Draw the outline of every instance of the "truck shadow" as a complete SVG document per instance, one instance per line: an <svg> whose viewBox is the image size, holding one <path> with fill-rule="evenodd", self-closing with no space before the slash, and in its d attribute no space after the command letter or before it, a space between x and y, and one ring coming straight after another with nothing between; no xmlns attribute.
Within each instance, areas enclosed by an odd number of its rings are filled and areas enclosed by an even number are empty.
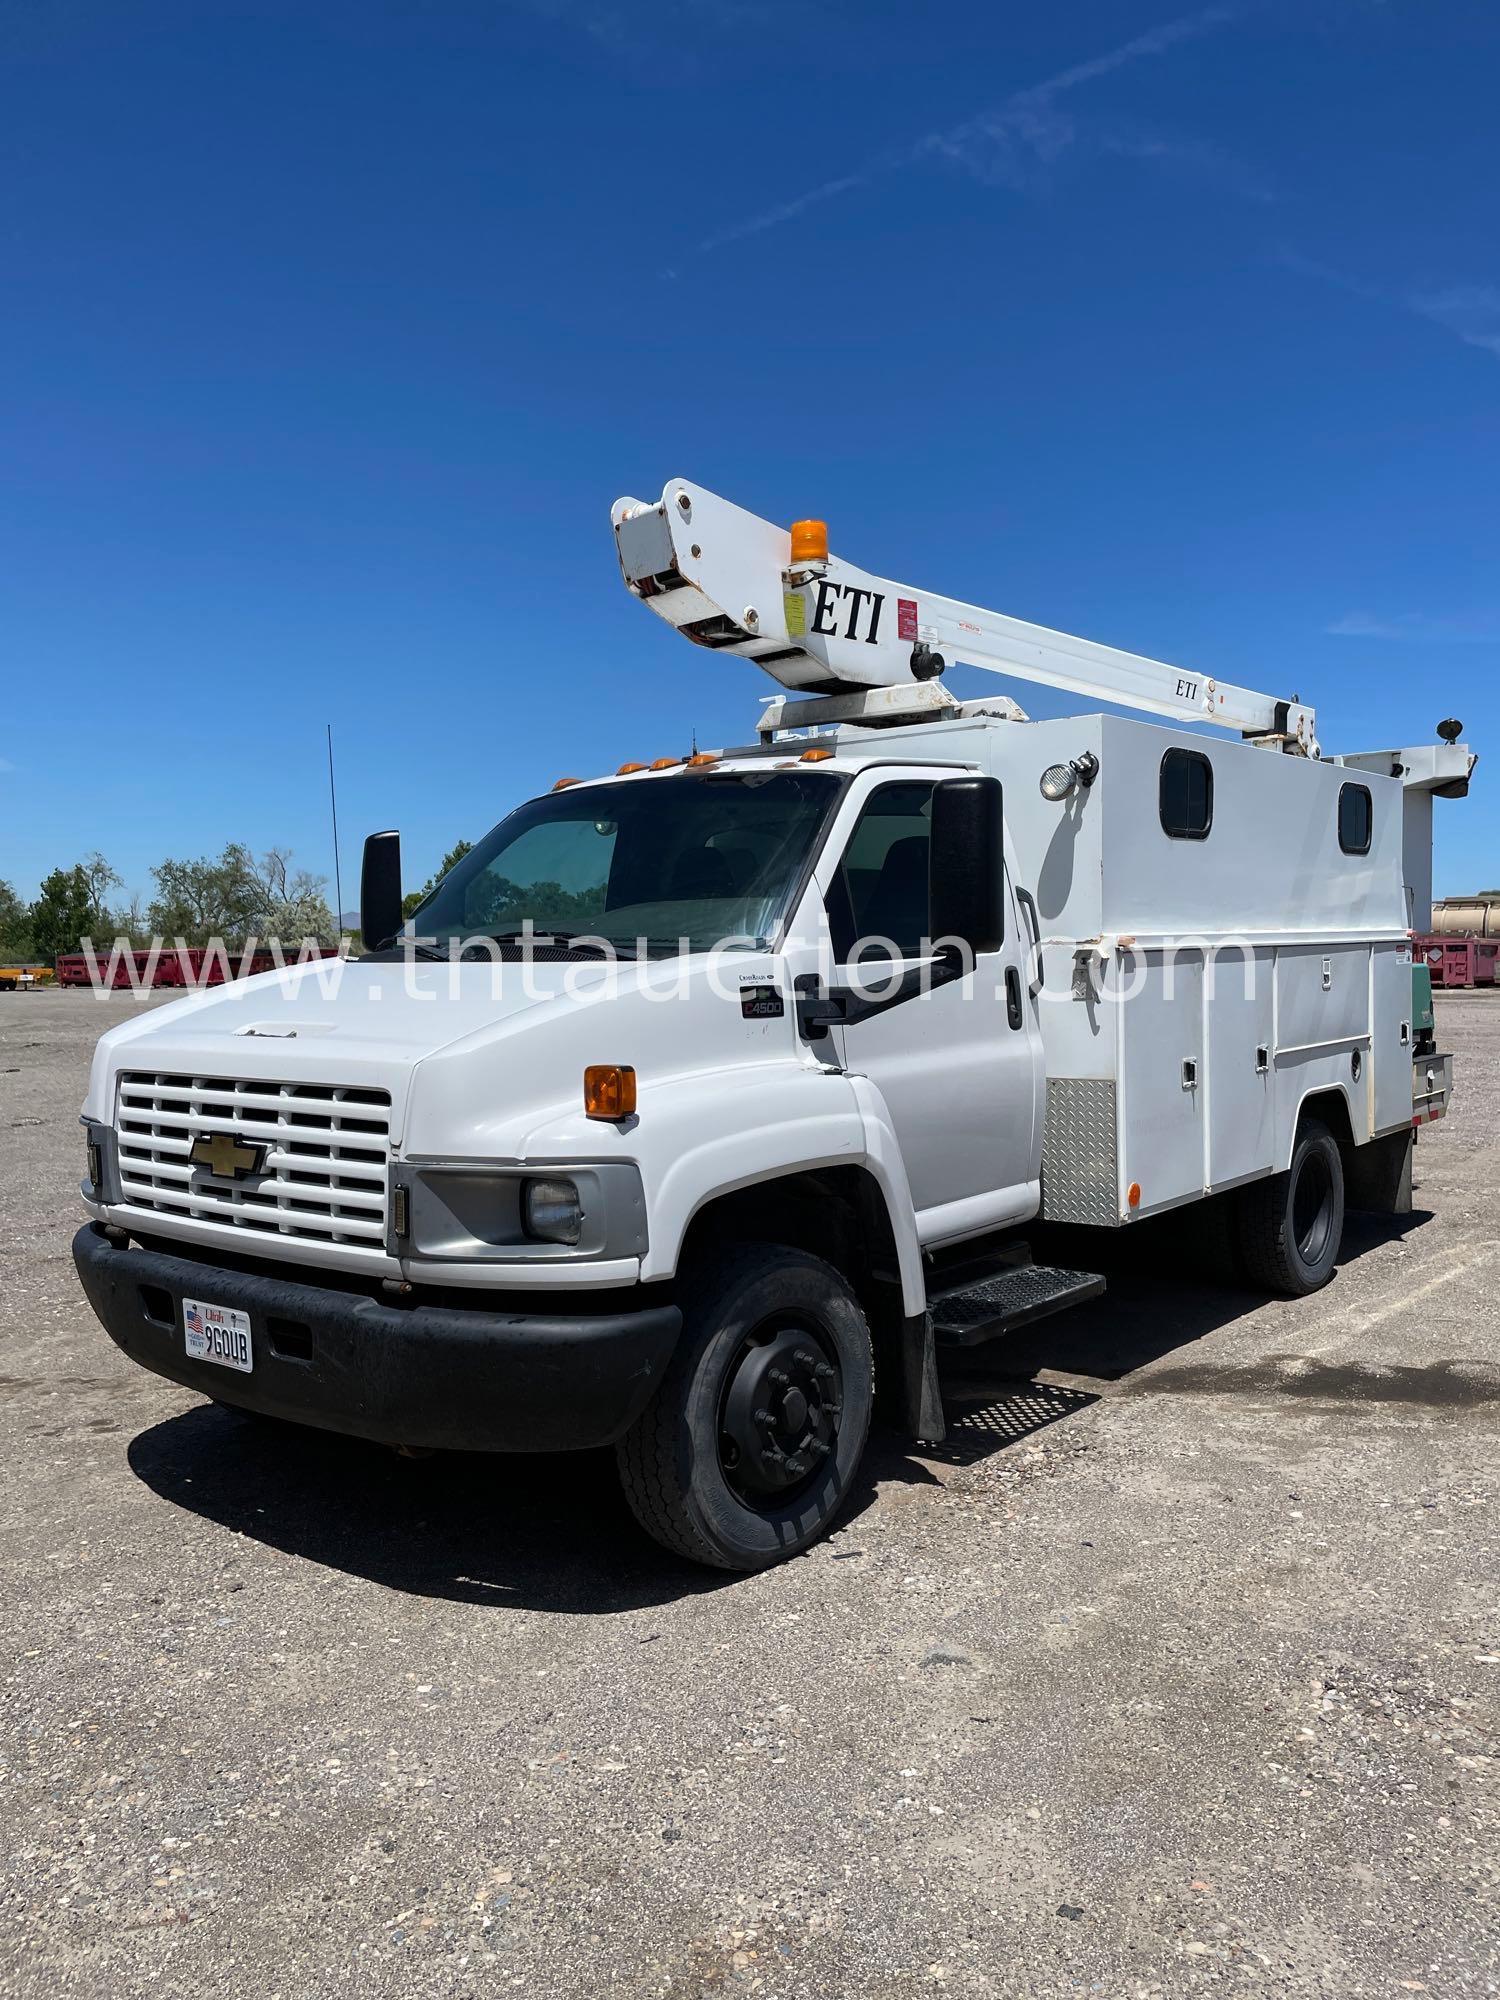
<svg viewBox="0 0 1500 2000"><path fill-rule="evenodd" d="M1097 1300L1011 1333L993 1344L943 1351L939 1365L948 1433L945 1444L920 1451L929 1463L971 1465L1093 1405L1105 1393L1134 1390L1182 1393L1199 1371L1192 1366L1144 1373L1168 1355L1192 1364L1192 1348L1268 1304L1267 1294L1225 1275L1226 1251L1213 1212L1165 1216L1115 1236L1054 1227L1035 1234L1037 1260L1105 1272L1110 1289ZM1346 1221L1341 1267L1406 1236L1432 1219L1428 1211L1397 1216L1350 1212ZM1336 1387L1329 1371L1292 1374L1272 1368L1245 1385L1310 1396ZM1431 1401L1458 1401L1462 1384L1432 1389ZM1204 1370L1231 1391L1237 1378L1221 1369ZM898 1459L886 1456L882 1476L903 1476ZM920 1465L907 1461L909 1478L927 1477ZM1064 1383L1038 1379L1044 1375L1076 1378ZM1360 1384L1344 1384L1347 1393L1359 1394Z"/></svg>
<svg viewBox="0 0 1500 2000"><path fill-rule="evenodd" d="M628 1513L608 1452L513 1456L447 1453L409 1460L364 1441L252 1420L205 1403L139 1433L128 1447L129 1464L143 1483L172 1504L272 1548L409 1594L475 1604L610 1616L701 1593L739 1580L680 1562L648 1541Z"/></svg>
<svg viewBox="0 0 1500 2000"><path fill-rule="evenodd" d="M143 1483L171 1504L272 1548L414 1595L494 1607L616 1616L744 1582L679 1561L650 1542L628 1514L608 1452L514 1457L451 1453L410 1461L360 1441L249 1420L203 1404L144 1430L129 1444L129 1464ZM912 1446L888 1429L878 1428L841 1521L847 1527L870 1507L882 1482L938 1483L936 1467L974 1465L1086 1410L1148 1365L1198 1343L1266 1303L1263 1294L1194 1279L1172 1229L1142 1227L1109 1244L1048 1243L1046 1256L1107 1271L1111 1290L1099 1300L981 1347L945 1353L940 1364L949 1436L940 1446ZM1425 1215L1349 1218L1345 1263L1421 1225ZM1171 1374L1148 1377L1170 1392ZM1064 1384L1037 1378L1058 1374L1076 1379Z"/></svg>

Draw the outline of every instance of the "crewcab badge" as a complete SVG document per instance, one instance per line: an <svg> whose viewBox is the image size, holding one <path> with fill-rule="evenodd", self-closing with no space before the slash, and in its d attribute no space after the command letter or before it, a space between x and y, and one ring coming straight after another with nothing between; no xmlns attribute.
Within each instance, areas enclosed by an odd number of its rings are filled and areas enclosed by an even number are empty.
<svg viewBox="0 0 1500 2000"><path fill-rule="evenodd" d="M217 1132L196 1137L189 1148L189 1161L220 1179L243 1179L261 1173L269 1148L265 1145L250 1144L235 1138L232 1134Z"/></svg>

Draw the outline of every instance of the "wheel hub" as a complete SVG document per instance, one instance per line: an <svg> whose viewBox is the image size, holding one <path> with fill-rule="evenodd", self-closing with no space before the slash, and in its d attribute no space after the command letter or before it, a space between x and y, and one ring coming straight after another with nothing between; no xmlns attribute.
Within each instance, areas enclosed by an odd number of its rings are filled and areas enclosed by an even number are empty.
<svg viewBox="0 0 1500 2000"><path fill-rule="evenodd" d="M746 1498L782 1497L812 1477L836 1444L842 1401L840 1368L818 1338L801 1329L784 1328L750 1337L730 1368L723 1400L720 1433L721 1462L729 1482Z"/></svg>

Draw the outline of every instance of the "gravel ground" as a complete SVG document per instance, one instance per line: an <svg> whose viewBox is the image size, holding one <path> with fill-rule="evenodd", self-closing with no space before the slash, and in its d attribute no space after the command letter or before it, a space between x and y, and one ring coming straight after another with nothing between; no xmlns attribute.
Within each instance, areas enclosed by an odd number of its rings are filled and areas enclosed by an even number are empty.
<svg viewBox="0 0 1500 2000"><path fill-rule="evenodd" d="M1419 1145L1416 1214L1352 1222L1337 1282L1294 1305L1178 1278L1180 1240L1141 1229L1105 1300L1040 1326L950 1377L950 1445L917 1455L885 1438L840 1532L803 1559L748 1581L705 1577L662 1555L630 1524L602 1459L402 1461L375 1448L259 1429L129 1366L91 1319L72 1272L81 1095L92 1039L134 1003L59 994L0 996L0 1443L5 1471L2 1990L9 1995L489 1995L819 1995L1492 1994L1500 1990L1500 1838L1492 1793L1500 1674L1500 1528L1495 1515L1500 1348L1492 1302L1500 1267L1500 993L1439 998L1439 1036L1459 1057L1456 1112Z"/></svg>

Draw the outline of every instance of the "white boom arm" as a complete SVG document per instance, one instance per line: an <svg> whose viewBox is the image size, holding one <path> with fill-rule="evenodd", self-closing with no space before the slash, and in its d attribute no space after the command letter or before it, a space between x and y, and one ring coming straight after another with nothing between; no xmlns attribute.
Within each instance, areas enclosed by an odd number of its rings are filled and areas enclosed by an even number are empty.
<svg viewBox="0 0 1500 2000"><path fill-rule="evenodd" d="M621 569L628 587L668 623L702 646L753 660L787 688L820 695L909 685L932 678L953 659L1178 720L1209 721L1308 755L1317 755L1314 710L869 574L833 556L793 563L790 532L684 480L671 480L657 504L621 498L611 511Z"/></svg>

